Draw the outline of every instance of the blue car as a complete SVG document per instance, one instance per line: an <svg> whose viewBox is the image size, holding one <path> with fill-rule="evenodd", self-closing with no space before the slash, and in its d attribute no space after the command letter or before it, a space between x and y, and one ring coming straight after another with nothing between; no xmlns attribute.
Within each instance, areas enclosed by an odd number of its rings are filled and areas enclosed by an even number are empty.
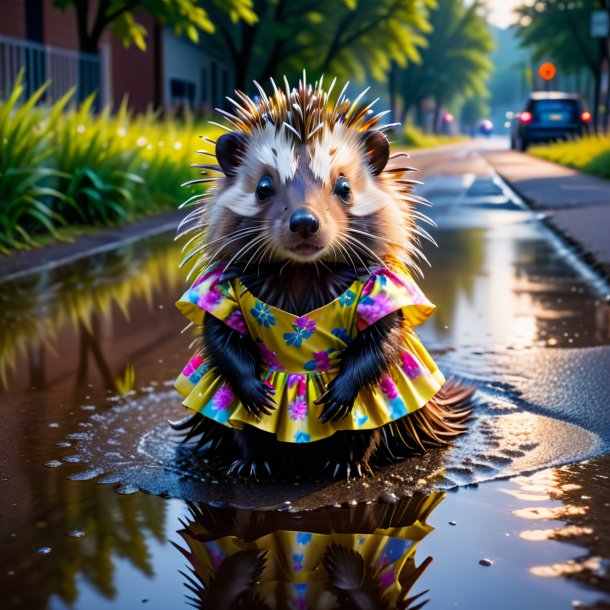
<svg viewBox="0 0 610 610"><path fill-rule="evenodd" d="M536 92L531 94L524 110L516 116L512 126L511 139L511 149L525 151L531 143L540 143L577 137L587 133L592 118L581 96L577 94L558 92Z"/></svg>

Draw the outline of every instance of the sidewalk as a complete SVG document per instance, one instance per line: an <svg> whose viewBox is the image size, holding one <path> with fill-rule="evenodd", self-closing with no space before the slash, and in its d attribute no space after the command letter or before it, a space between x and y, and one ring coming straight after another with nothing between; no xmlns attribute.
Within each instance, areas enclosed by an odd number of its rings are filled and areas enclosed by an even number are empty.
<svg viewBox="0 0 610 610"><path fill-rule="evenodd" d="M41 269L48 269L56 267L102 252L115 249L125 244L156 235L175 232L180 221L185 216L184 211L173 211L145 218L118 228L100 228L93 231L79 236L72 242L56 242L36 249L13 252L10 256L0 255L0 283L24 275L36 272Z"/></svg>
<svg viewBox="0 0 610 610"><path fill-rule="evenodd" d="M484 152L486 159L496 171L524 201L533 208L544 212L546 222L573 245L585 262L610 281L610 181L583 174L575 170L545 161L526 154L513 151Z"/></svg>

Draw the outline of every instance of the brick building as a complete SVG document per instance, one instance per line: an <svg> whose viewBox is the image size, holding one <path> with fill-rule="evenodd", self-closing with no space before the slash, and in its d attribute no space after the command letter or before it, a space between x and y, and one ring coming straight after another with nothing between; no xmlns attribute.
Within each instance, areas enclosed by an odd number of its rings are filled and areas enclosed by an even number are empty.
<svg viewBox="0 0 610 610"><path fill-rule="evenodd" d="M196 110L207 109L220 105L232 88L233 76L228 67L214 51L203 44L195 45L187 39L176 36L169 28L160 27L149 14L141 14L136 18L148 29L147 49L144 53L135 47L126 48L109 33L105 33L97 55L79 53L75 11L72 6L63 11L54 7L53 0L0 0L0 97L6 96L20 70L24 70L27 89L30 93L47 80L51 82L47 95L48 100L57 99L71 87L76 86L81 98L93 91L98 91L101 104L111 103L118 105L127 94L132 109L143 112L148 106L169 108L185 104Z"/></svg>

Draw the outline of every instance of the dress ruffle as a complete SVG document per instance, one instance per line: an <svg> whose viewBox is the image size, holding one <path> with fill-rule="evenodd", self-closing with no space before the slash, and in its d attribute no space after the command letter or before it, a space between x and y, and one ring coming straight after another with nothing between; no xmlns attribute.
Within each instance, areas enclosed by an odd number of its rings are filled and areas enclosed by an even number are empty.
<svg viewBox="0 0 610 610"><path fill-rule="evenodd" d="M222 267L211 268L178 302L178 307L191 321L201 324L205 312L214 315L239 332L250 335L258 346L262 363L261 376L275 391L273 396L278 408L258 420L246 411L230 387L196 354L176 381L176 387L183 397L185 406L229 427L241 429L247 424L275 435L279 441L295 443L313 442L330 436L338 431L375 429L415 411L425 405L441 388L445 379L415 333L409 329L404 333L400 364L393 366L377 386L360 392L350 414L340 421L322 423L318 420L324 406L315 404L338 371L341 353L359 332L393 311L401 310L406 324L412 327L427 319L434 309L410 276L382 269L363 281L357 281L334 301L303 316L296 316L260 302L237 280L222 282Z"/></svg>

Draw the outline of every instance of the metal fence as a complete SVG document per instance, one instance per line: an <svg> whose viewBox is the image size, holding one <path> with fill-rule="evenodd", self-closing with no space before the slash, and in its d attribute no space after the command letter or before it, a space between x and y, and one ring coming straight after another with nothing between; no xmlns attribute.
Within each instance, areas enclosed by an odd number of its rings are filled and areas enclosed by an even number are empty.
<svg viewBox="0 0 610 610"><path fill-rule="evenodd" d="M70 88L75 87L77 100L81 100L96 91L98 103L105 98L103 87L102 54L98 55L82 53L0 35L0 100L8 97L20 72L23 71L27 97L48 81L50 83L44 95L43 101L50 103L55 101L65 94Z"/></svg>

